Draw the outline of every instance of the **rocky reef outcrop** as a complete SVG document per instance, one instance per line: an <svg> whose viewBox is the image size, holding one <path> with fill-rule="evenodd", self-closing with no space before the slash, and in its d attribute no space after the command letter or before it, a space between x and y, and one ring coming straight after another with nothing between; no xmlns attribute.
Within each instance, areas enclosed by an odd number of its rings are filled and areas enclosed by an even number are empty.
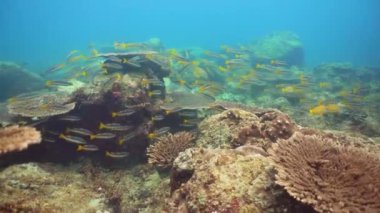
<svg viewBox="0 0 380 213"><path fill-rule="evenodd" d="M43 88L43 79L39 76L26 70L21 66L17 64L10 62L5 62L1 61L0 64L0 101L4 101L6 99L19 94L26 92L37 90Z"/></svg>
<svg viewBox="0 0 380 213"><path fill-rule="evenodd" d="M253 44L252 49L256 58L266 59L268 58L282 60L287 61L291 65L302 65L304 61L304 53L303 46L297 35L293 33L289 32L278 32L267 36L260 39Z"/></svg>

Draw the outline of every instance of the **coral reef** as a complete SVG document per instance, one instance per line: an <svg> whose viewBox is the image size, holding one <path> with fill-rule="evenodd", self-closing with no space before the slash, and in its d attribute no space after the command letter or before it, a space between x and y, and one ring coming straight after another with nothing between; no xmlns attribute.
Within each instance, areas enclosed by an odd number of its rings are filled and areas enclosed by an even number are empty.
<svg viewBox="0 0 380 213"><path fill-rule="evenodd" d="M257 124L260 119L254 114L243 110L235 109L229 109L231 110L226 110L219 114L209 117L204 120L199 124L199 128L200 132L198 140L196 141L196 145L200 147L215 148L230 148L233 137L239 133L244 127L249 126L253 124Z"/></svg>
<svg viewBox="0 0 380 213"><path fill-rule="evenodd" d="M273 142L280 138L286 139L290 137L298 127L287 115L279 111L270 109L266 110L247 106L243 107L239 105L222 102L213 107L232 108L221 113L203 120L199 125L200 131L200 135L196 145L202 147L225 148L232 148L247 144L252 144L259 145L266 150L270 145Z"/></svg>
<svg viewBox="0 0 380 213"><path fill-rule="evenodd" d="M19 65L11 62L0 61L0 102L8 98L25 92L37 90L43 88L43 79L39 76L31 72L29 72Z"/></svg>
<svg viewBox="0 0 380 213"><path fill-rule="evenodd" d="M110 170L95 166L89 162L82 162L71 166L62 166L57 164L43 163L31 163L15 165L11 166L0 172L0 195L2 198L0 204L0 212L40 212L44 213L59 212L161 212L164 207L164 198L169 196L169 177L161 177L157 172L146 166L142 165L131 168L128 170Z"/></svg>
<svg viewBox="0 0 380 213"><path fill-rule="evenodd" d="M173 162L180 152L184 151L192 146L193 146L193 141L194 137L192 133L181 131L183 132L178 132L174 134L170 133L159 138L154 143L150 145L147 149L148 162L159 167L165 168L169 168L172 166Z"/></svg>
<svg viewBox="0 0 380 213"><path fill-rule="evenodd" d="M9 152L18 151L26 149L28 146L33 144L37 144L41 142L41 135L39 131L32 127L28 127L10 126L11 127L6 127L2 129L0 129L0 154L6 153Z"/></svg>
<svg viewBox="0 0 380 213"><path fill-rule="evenodd" d="M284 212L288 211L297 213L297 209L301 209L287 194L274 184L273 169L268 159L254 152L241 150L191 148L181 153L174 163L171 180L173 193L169 203L170 212Z"/></svg>
<svg viewBox="0 0 380 213"><path fill-rule="evenodd" d="M280 140L270 151L271 157L278 172L276 183L282 186L295 198L305 203L310 204L318 211L323 212L380 212L380 179L378 178L380 174L380 158L376 155L372 154L361 149L350 146L339 146L330 139L318 136L306 136L301 133L296 133L288 140Z"/></svg>

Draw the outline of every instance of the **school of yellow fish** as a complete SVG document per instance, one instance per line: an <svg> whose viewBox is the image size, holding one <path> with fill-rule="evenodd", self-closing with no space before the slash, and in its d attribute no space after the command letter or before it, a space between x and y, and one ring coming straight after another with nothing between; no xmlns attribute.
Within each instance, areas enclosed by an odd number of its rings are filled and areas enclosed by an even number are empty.
<svg viewBox="0 0 380 213"><path fill-rule="evenodd" d="M160 50L153 54L144 54L144 58L166 66L171 70L169 78L179 89L214 97L227 92L239 94L243 94L248 98L253 98L257 94L269 94L275 97L285 97L291 102L294 110L298 110L306 113L310 116L323 116L329 114L338 114L345 110L379 110L378 106L366 100L364 82L340 86L337 91L334 81L318 81L316 74L300 68L288 65L286 61L275 59L255 59L247 46L231 47L223 44L218 51L205 50L201 53L186 49L173 49ZM71 86L74 79L84 82L90 82L97 75L112 75L117 79L122 77L117 71L110 74L109 70L122 70L125 65L137 68L140 66L141 57L125 58L114 57L100 58L101 52L92 46L88 55L78 50L74 50L68 53L64 62L55 65L45 71L44 75L46 79L45 86L51 90L61 86ZM90 142L97 140L116 140L119 145L123 145L138 134L132 131L120 137L118 132L126 132L133 127L120 123L106 123L100 122L98 128L99 132L95 133L87 129L78 127L72 128L67 128L65 132L49 132L47 133L69 143L77 144L77 152L98 152L100 148ZM171 113L182 113L183 119L181 125L184 127L196 125L197 121L194 115L180 109L174 109L151 117L151 122L157 122L162 120ZM125 52L139 50L150 50L148 45L144 43L122 42L115 42L109 47L115 52ZM152 97L158 97L162 96L162 90L149 88L163 86L164 82L149 78L141 80L140 84L147 89L147 96ZM119 111L111 112L110 116L115 119L133 115L137 111L131 108L127 108ZM147 138L152 140L169 131L170 127L163 127L146 133ZM123 158L128 156L128 152L116 152L106 151L105 156L113 158ZM70 115L59 117L60 121L77 122L82 118ZM45 137L44 141L51 142L57 140L52 137Z"/></svg>

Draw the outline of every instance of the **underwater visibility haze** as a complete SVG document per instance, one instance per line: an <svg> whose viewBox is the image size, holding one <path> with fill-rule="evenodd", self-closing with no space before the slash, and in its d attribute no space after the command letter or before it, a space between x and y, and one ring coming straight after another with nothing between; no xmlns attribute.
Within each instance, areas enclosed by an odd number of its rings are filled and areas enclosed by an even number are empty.
<svg viewBox="0 0 380 213"><path fill-rule="evenodd" d="M120 0L1 0L0 8L0 212L221 212L380 212L380 2L376 0L265 1L245 0L228 1Z"/></svg>

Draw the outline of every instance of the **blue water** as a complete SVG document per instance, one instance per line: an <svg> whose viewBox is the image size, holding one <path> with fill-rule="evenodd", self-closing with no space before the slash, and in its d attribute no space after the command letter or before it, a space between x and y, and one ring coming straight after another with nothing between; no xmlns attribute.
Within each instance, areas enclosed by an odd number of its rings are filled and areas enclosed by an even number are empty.
<svg viewBox="0 0 380 213"><path fill-rule="evenodd" d="M299 35L305 47L306 66L314 66L323 62L347 61L357 65L380 65L380 0L320 0L316 1L298 0L264 0L260 1L248 0L211 0L207 1L203 0L182 1L174 0L64 0L1 0L0 9L0 59L28 64L28 68L36 72L42 71L48 67L63 60L69 51L76 49L88 50L88 44L101 45L111 44L115 41L143 41L153 37L159 37L167 47L193 47L200 46L204 48L216 49L222 44L237 44L251 41L276 31L291 31Z"/></svg>

